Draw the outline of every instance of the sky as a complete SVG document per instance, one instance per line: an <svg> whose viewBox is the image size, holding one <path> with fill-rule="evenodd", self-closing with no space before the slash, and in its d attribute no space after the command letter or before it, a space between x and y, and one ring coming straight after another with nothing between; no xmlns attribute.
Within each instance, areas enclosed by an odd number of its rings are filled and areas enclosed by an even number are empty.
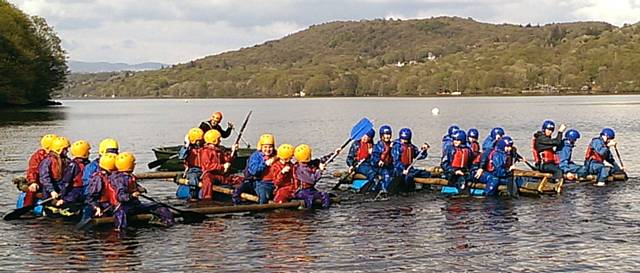
<svg viewBox="0 0 640 273"><path fill-rule="evenodd" d="M206 56L251 46L279 38L305 29L314 24L340 20L357 20L383 18L410 19L449 16L470 17L481 22L543 25L550 23L582 21L602 21L621 26L626 23L634 24L640 21L640 0L541 0L531 1L509 0L8 0L26 13L41 16L57 31L71 60L95 62L99 61L133 63L152 61L169 64L182 63Z"/></svg>

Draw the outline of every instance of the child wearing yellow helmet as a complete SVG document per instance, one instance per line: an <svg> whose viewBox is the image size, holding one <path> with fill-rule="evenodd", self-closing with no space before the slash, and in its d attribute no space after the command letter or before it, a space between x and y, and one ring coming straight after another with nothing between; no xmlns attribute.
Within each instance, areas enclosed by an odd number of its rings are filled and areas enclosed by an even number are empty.
<svg viewBox="0 0 640 273"><path fill-rule="evenodd" d="M185 144L181 146L178 155L178 159L183 160L186 168L185 173L188 183L187 185L179 185L177 193L178 198L191 199L197 199L198 195L198 186L202 173L201 154L204 143L204 133L202 129L193 127L189 130L185 137ZM179 194L182 192L186 192L183 194Z"/></svg>
<svg viewBox="0 0 640 273"><path fill-rule="evenodd" d="M295 148L289 144L281 144L277 150L277 159L270 168L270 174L272 172L273 182L276 187L274 199L274 202L279 203L283 203L288 202L292 199L299 186L294 176L294 167L291 161L293 157Z"/></svg>
<svg viewBox="0 0 640 273"><path fill-rule="evenodd" d="M232 197L234 204L240 203L240 195L244 192L249 192L252 188L259 197L259 204L266 204L273 195L274 186L272 182L273 178L270 173L269 169L276 159L274 151L275 141L275 137L271 134L263 134L259 139L258 146L258 150L249 157L245 171L245 180L234 192Z"/></svg>
<svg viewBox="0 0 640 273"><path fill-rule="evenodd" d="M50 151L40 164L38 170L39 182L42 186L44 197L45 199L51 197L54 199L59 199L60 185L62 179L63 173L68 163L66 155L67 150L70 145L68 139L62 137L58 137L51 143Z"/></svg>
<svg viewBox="0 0 640 273"><path fill-rule="evenodd" d="M45 158L49 152L52 142L58 137L53 134L46 134L40 139L41 147L38 149L30 156L26 173L26 179L29 186L25 195L24 206L29 206L33 204L36 199L36 195L41 186L40 187L38 172L38 168L40 164Z"/></svg>
<svg viewBox="0 0 640 273"><path fill-rule="evenodd" d="M117 208L120 204L116 197L117 191L112 185L109 179L109 175L116 170L116 159L117 155L113 153L105 153L99 157L99 169L90 176L88 185L84 191L87 205L84 209L81 222L92 217L100 217L103 215L104 211L110 208Z"/></svg>
<svg viewBox="0 0 640 273"><path fill-rule="evenodd" d="M99 162L102 156L109 154L118 155L119 145L118 141L112 138L104 138L99 144L98 153L98 157L96 158L89 164L84 168L82 177L83 183L84 193L85 197L89 194L88 189L89 182L91 175L100 170Z"/></svg>
<svg viewBox="0 0 640 273"><path fill-rule="evenodd" d="M204 134L205 144L201 152L202 175L201 177L199 199L204 200L210 200L213 194L212 185L217 184L225 184L227 174L235 155L231 151L220 145L220 133L215 130L210 130ZM237 144L233 145L232 149L237 149Z"/></svg>
<svg viewBox="0 0 640 273"><path fill-rule="evenodd" d="M85 140L78 140L71 145L71 153L74 157L65 169L60 187L60 193L61 199L55 204L59 206L65 203L76 203L84 201L84 195L82 175L86 165L90 163L88 159L91 147L89 143Z"/></svg>
<svg viewBox="0 0 640 273"><path fill-rule="evenodd" d="M321 200L323 208L328 208L330 205L330 196L325 192L318 191L315 186L320 179L325 168L325 162L335 153L339 153L340 150L337 150L333 153L326 155L319 159L312 160L312 150L310 146L305 144L301 144L296 147L294 153L297 162L295 166L295 176L299 181L301 188L295 195L295 199L302 199L305 203L305 207L310 208L313 206L314 200Z"/></svg>
<svg viewBox="0 0 640 273"><path fill-rule="evenodd" d="M147 191L136 182L136 178L132 173L135 167L135 156L129 152L118 153L115 159L115 167L117 170L110 173L108 177L111 186L115 191L115 201L120 204L113 210L115 230L122 230L128 226L127 217L131 212L140 213L151 213L161 218L160 224L167 226L173 225L173 215L168 209L157 205L141 203L138 196Z"/></svg>

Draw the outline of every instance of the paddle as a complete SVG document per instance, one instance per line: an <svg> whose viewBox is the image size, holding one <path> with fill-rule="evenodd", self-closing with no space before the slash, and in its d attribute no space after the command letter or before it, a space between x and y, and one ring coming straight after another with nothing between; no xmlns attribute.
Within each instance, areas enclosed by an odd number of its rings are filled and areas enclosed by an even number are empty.
<svg viewBox="0 0 640 273"><path fill-rule="evenodd" d="M619 161L622 168L624 168L624 165L621 159L620 154L618 150L617 146L618 145L614 146L614 149L618 158Z"/></svg>
<svg viewBox="0 0 640 273"><path fill-rule="evenodd" d="M357 169L366 159L361 159L363 160L358 161L356 165L354 165L351 171L344 177L340 179L338 183L331 188L331 190L338 190L341 185L345 183L355 174Z"/></svg>
<svg viewBox="0 0 640 273"><path fill-rule="evenodd" d="M515 181L515 176L512 172L511 174L511 178L507 185L507 189L509 194L511 197L518 198L518 187L516 182ZM512 162L512 166L514 166L516 162L516 157L513 157Z"/></svg>
<svg viewBox="0 0 640 273"><path fill-rule="evenodd" d="M174 159L178 157L178 153L167 158L164 158L158 159L147 164L148 168L151 169L161 166L161 165L170 160Z"/></svg>
<svg viewBox="0 0 640 273"><path fill-rule="evenodd" d="M82 230L92 222L94 214L90 216L92 217L82 218L80 222L79 222L75 225L74 229L78 231ZM110 206L102 212L102 216L103 215L109 211L111 210L115 211L116 210L120 207L121 204L119 204L115 207L111 205L112 206ZM83 208L85 209L85 210L89 208L87 207Z"/></svg>
<svg viewBox="0 0 640 273"><path fill-rule="evenodd" d="M242 139L242 135L243 135L246 128L246 126L250 117L252 113L252 110L250 110L244 120L237 137L234 143L234 145L239 144L240 140ZM238 151L234 150L234 153ZM250 146L249 144L248 146Z"/></svg>
<svg viewBox="0 0 640 273"><path fill-rule="evenodd" d="M352 129L349 137L343 144L340 148L340 150L344 149L351 141L362 138L367 132L373 128L373 124L370 120L365 117L360 120ZM329 164L330 163L337 157L338 153L334 153L325 163L325 164Z"/></svg>
<svg viewBox="0 0 640 273"><path fill-rule="evenodd" d="M243 136L241 139L241 140L246 146L247 148L251 148L251 144L246 141L246 138L245 140ZM234 128L236 127L232 128L233 131L238 135L239 135L238 131Z"/></svg>
<svg viewBox="0 0 640 273"><path fill-rule="evenodd" d="M5 221L9 221L18 219L24 214L30 211L35 207L41 205L43 205L52 201L54 199L51 197L46 199L45 199L31 205L16 209L4 215L3 218Z"/></svg>
<svg viewBox="0 0 640 273"><path fill-rule="evenodd" d="M161 202L159 202L154 199L143 194L139 196L142 197L158 205L169 208L179 213L179 215L183 217L183 222L187 224L190 223L200 223L204 221L207 217L205 214L197 213L198 212L188 211L182 210L168 204Z"/></svg>

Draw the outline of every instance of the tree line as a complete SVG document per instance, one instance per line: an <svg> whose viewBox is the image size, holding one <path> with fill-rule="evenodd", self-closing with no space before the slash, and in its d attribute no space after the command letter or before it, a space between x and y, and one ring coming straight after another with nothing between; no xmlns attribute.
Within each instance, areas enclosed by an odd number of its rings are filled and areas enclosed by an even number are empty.
<svg viewBox="0 0 640 273"><path fill-rule="evenodd" d="M42 17L27 15L5 0L0 0L0 105L28 105L37 106L49 104L52 92L63 89L68 74L66 62L66 54L61 45L61 41L53 30Z"/></svg>

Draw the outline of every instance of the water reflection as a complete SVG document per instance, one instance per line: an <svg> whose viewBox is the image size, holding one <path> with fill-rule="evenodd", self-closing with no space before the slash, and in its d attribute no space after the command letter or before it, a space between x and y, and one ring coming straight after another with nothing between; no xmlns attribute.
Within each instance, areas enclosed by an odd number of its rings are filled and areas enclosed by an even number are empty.
<svg viewBox="0 0 640 273"><path fill-rule="evenodd" d="M0 110L0 126L15 125L28 125L31 123L41 123L61 120L65 120L67 118L67 114L64 107L58 107L50 107L34 109L4 109Z"/></svg>

